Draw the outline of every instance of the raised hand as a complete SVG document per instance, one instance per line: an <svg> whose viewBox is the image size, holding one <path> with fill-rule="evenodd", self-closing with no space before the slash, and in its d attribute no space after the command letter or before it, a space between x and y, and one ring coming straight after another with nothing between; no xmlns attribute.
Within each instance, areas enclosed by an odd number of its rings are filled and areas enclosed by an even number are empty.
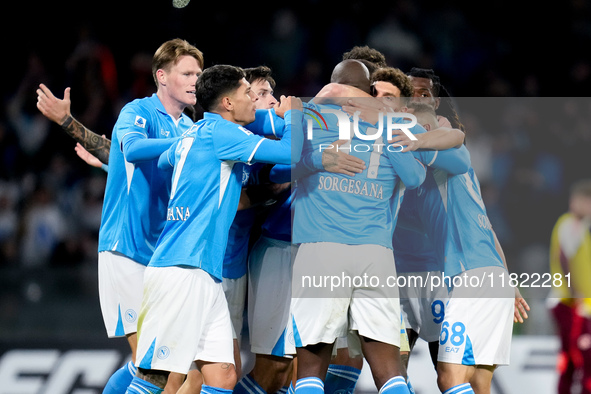
<svg viewBox="0 0 591 394"><path fill-rule="evenodd" d="M44 116L61 126L71 116L70 109L71 105L70 94L70 89L69 87L64 90L64 99L58 99L51 91L48 87L41 83L36 91L37 95L37 107Z"/></svg>

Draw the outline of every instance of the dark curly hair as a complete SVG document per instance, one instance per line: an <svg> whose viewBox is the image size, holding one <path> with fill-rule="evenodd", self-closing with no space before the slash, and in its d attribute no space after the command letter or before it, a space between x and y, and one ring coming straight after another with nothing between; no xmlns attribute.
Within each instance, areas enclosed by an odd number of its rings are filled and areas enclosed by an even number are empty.
<svg viewBox="0 0 591 394"><path fill-rule="evenodd" d="M383 67L387 67L386 59L384 54L377 50L366 45L367 46L357 46L353 47L350 51L344 53L342 59L343 60L351 59L356 60L365 60L370 62L374 64L379 68Z"/></svg>
<svg viewBox="0 0 591 394"><path fill-rule="evenodd" d="M373 87L374 83L379 81L388 82L399 88L404 102L408 102L413 95L414 90L410 79L404 72L397 68L391 67L382 67L373 72L370 78L370 82Z"/></svg>

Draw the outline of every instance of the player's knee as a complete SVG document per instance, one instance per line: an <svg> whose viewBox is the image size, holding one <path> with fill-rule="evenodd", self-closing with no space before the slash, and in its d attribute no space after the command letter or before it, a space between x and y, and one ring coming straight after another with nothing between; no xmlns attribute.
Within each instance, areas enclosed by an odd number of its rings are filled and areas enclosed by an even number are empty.
<svg viewBox="0 0 591 394"><path fill-rule="evenodd" d="M232 367L227 369L226 372L222 378L224 383L220 386L221 388L233 390L233 389L237 382L237 376L236 369L232 366Z"/></svg>
<svg viewBox="0 0 591 394"><path fill-rule="evenodd" d="M449 376L446 375L438 372L437 379L437 385L439 389L442 393L446 391L450 388L454 386L450 384L450 381Z"/></svg>
<svg viewBox="0 0 591 394"><path fill-rule="evenodd" d="M201 372L203 376L203 384L214 387L217 387L223 389L233 390L237 382L237 374L234 365L229 363L214 363L214 364L201 368Z"/></svg>
<svg viewBox="0 0 591 394"><path fill-rule="evenodd" d="M355 358L350 358L349 362L346 365L353 367L359 370L361 370L363 366L364 362L364 358L362 357L353 357Z"/></svg>
<svg viewBox="0 0 591 394"><path fill-rule="evenodd" d="M270 393L276 392L283 387L291 370L291 366L292 360L287 358L273 357L268 356L264 357L259 355L253 369L250 374L257 383L266 391Z"/></svg>
<svg viewBox="0 0 591 394"><path fill-rule="evenodd" d="M438 362L437 369L437 384L439 389L442 393L453 387L458 384L457 379L449 368L446 368L444 364Z"/></svg>

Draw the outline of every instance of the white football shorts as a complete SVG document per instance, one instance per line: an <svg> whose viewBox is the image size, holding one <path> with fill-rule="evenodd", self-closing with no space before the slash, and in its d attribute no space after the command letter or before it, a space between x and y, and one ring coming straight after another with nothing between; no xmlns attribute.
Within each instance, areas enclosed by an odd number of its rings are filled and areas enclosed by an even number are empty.
<svg viewBox="0 0 591 394"><path fill-rule="evenodd" d="M269 238L262 235L251 250L249 259L248 300L248 320L251 349L254 354L272 355L283 357L289 353L286 348L289 344L288 338L289 334L287 328L290 321L291 286L292 280L292 264L297 252L297 247L289 242Z"/></svg>
<svg viewBox="0 0 591 394"><path fill-rule="evenodd" d="M117 252L103 251L98 254L98 280L100 305L106 330L109 338L126 336L137 332L137 320L142 300L145 266Z"/></svg>
<svg viewBox="0 0 591 394"><path fill-rule="evenodd" d="M168 371L186 374L194 360L234 364L233 351L232 325L225 295L221 283L217 281L205 271L197 268L183 268L182 267L147 267L144 277L144 295L138 325L138 342L136 364L139 368Z"/></svg>
<svg viewBox="0 0 591 394"><path fill-rule="evenodd" d="M400 300L402 313L406 327L418 333L420 338L428 342L433 342L438 340L440 332L440 327L445 315L445 305L449 297L448 291L446 286L438 286L432 287L432 282L428 279L434 275L441 278L441 271L434 271L430 272L417 272L399 273L400 278L405 277L406 281L398 280L406 285L400 287Z"/></svg>
<svg viewBox="0 0 591 394"><path fill-rule="evenodd" d="M514 312L514 289L509 284L509 278L506 270L501 267L486 267L464 271L470 277L485 278L484 285L475 287L476 279L469 285L455 286L446 307L444 320L441 326L439 341L438 361L455 364L472 365L508 365L510 360L510 351ZM494 288L490 286L490 278L494 278ZM504 275L504 286L500 279Z"/></svg>
<svg viewBox="0 0 591 394"><path fill-rule="evenodd" d="M293 332L297 348L318 343L334 343L337 338L347 336L349 330L355 330L362 336L400 347L400 329L401 318L398 290L395 286L387 286L387 276L395 277L396 273L393 255L391 249L376 245L349 245L325 242L301 244L294 263L291 308L293 316Z"/></svg>
<svg viewBox="0 0 591 394"><path fill-rule="evenodd" d="M233 339L238 340L239 345L241 341L241 334L243 326L243 317L244 313L247 287L247 276L246 274L241 277L235 279L223 278L222 285L228 305L232 325Z"/></svg>

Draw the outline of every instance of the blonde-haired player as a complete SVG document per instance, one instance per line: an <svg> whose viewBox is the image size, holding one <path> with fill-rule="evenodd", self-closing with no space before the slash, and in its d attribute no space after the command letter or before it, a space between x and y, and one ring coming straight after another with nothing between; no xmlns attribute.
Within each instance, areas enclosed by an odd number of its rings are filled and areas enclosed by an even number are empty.
<svg viewBox="0 0 591 394"><path fill-rule="evenodd" d="M109 337L127 337L132 353L132 361L114 373L107 384L104 393L124 393L136 372L134 364L137 345L137 321L142 300L144 271L152 255L156 242L165 223L169 181L157 168L157 158L176 141L178 137L192 126L194 121L182 112L187 108L196 104L195 85L204 65L203 55L196 47L181 39L165 41L156 51L152 60L152 70L157 92L152 96L132 101L123 108L113 130L112 139L115 149L111 149L107 140L91 132L73 118L70 112L69 88L65 91L63 100L58 100L44 84L38 90L38 107L45 116L62 126L65 131L88 148L92 146L91 139L97 146L90 150L104 162L107 151L109 167L99 234L99 296L103 318Z"/></svg>

